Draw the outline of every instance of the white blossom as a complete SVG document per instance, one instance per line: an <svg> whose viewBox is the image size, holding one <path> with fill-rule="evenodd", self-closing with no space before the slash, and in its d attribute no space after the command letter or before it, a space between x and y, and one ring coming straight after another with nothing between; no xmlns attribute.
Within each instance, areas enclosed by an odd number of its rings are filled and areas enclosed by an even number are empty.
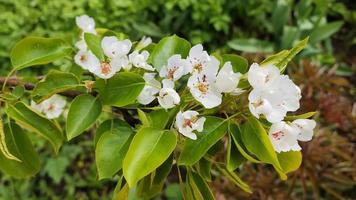
<svg viewBox="0 0 356 200"><path fill-rule="evenodd" d="M137 99L140 104L146 105L150 103L155 99L161 88L161 83L155 79L155 73L145 73L143 77L146 83L146 84L143 89L139 95Z"/></svg>
<svg viewBox="0 0 356 200"><path fill-rule="evenodd" d="M80 66L84 69L87 70L97 68L99 65L100 67L100 62L98 58L90 51L84 50L79 50L75 56L74 55L74 60L76 64Z"/></svg>
<svg viewBox="0 0 356 200"><path fill-rule="evenodd" d="M137 45L135 49L138 50L140 50L146 47L152 43L152 39L149 37L143 36Z"/></svg>
<svg viewBox="0 0 356 200"><path fill-rule="evenodd" d="M129 61L133 66L147 70L152 71L156 70L153 67L147 63L147 60L149 56L149 52L147 51L142 51L140 54L138 51L134 51L130 54L129 55Z"/></svg>
<svg viewBox="0 0 356 200"><path fill-rule="evenodd" d="M197 44L190 49L188 58L186 59L190 62L192 70L193 73L204 74L208 76L215 77L216 77L219 67L219 62L214 56L210 56L207 52L203 50L203 46L201 44Z"/></svg>
<svg viewBox="0 0 356 200"><path fill-rule="evenodd" d="M39 104L37 104L33 101L31 101L31 107L37 111L40 112L44 113L47 118L50 119L58 118L63 112L64 108L66 104L66 100L62 97L56 94L45 100Z"/></svg>
<svg viewBox="0 0 356 200"><path fill-rule="evenodd" d="M215 83L217 88L220 92L237 94L242 91L240 90L242 89L237 88L237 86L242 75L240 74L242 73L235 73L232 68L231 62L226 62L222 68L220 70L217 76Z"/></svg>
<svg viewBox="0 0 356 200"><path fill-rule="evenodd" d="M167 62L167 65L163 66L160 71L160 73L159 75L164 78L167 79L175 81L179 79L184 75L188 74L190 72L191 66L186 60L181 58L181 55L177 54L175 54L170 57Z"/></svg>
<svg viewBox="0 0 356 200"><path fill-rule="evenodd" d="M174 89L174 83L171 81L166 79L164 80L163 81L163 88L161 89L157 98L159 103L163 108L167 109L172 108L180 103L180 97L176 91Z"/></svg>
<svg viewBox="0 0 356 200"><path fill-rule="evenodd" d="M282 121L272 124L272 125L269 131L269 137L272 144L276 152L280 153L281 152L285 152L293 150L293 151L297 151L301 150L301 148L298 143L297 138L298 132L294 128L283 121Z"/></svg>
<svg viewBox="0 0 356 200"><path fill-rule="evenodd" d="M130 40L126 39L121 41L116 38L118 37L112 36L106 36L102 39L101 44L101 46L105 55L110 58L126 56L129 52L131 48L132 44Z"/></svg>
<svg viewBox="0 0 356 200"><path fill-rule="evenodd" d="M86 43L84 39L83 39L79 40L79 41L75 43L75 47L79 49L80 50L86 51L88 48Z"/></svg>
<svg viewBox="0 0 356 200"><path fill-rule="evenodd" d="M187 137L191 139L196 140L197 138L196 134L192 131L195 131L202 132L206 118L204 117L198 117L199 113L195 111L188 110L182 113L180 110L176 116L176 118L175 125L179 132L180 133Z"/></svg>
<svg viewBox="0 0 356 200"><path fill-rule="evenodd" d="M253 63L250 67L249 71L248 72L248 80L250 84L253 88L267 88L273 84L278 79L280 75L280 71L279 70L276 66L272 65L270 65L263 67L259 66L257 63Z"/></svg>
<svg viewBox="0 0 356 200"><path fill-rule="evenodd" d="M86 15L76 16L76 23L79 28L84 32L86 32L96 34L95 27L95 23L94 19Z"/></svg>
<svg viewBox="0 0 356 200"><path fill-rule="evenodd" d="M298 133L297 138L300 141L309 141L312 139L313 135L313 129L315 128L316 124L317 123L313 120L307 119L297 119L293 121L291 125Z"/></svg>
<svg viewBox="0 0 356 200"><path fill-rule="evenodd" d="M218 90L215 85L215 78L208 76L204 74L200 74L194 73L189 79L187 84L189 88L191 93L195 99L201 103L202 103L205 108L212 108L217 106L221 104L222 100L222 95Z"/></svg>

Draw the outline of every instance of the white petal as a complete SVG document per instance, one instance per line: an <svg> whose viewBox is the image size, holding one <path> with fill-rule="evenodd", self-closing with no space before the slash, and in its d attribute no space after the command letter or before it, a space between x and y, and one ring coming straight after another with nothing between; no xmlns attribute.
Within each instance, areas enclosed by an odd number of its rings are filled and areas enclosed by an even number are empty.
<svg viewBox="0 0 356 200"><path fill-rule="evenodd" d="M239 73L234 73L233 69L232 68L231 62L226 62L222 68L219 72L216 79L216 85L219 91L221 92L230 93L234 91L237 87L241 74Z"/></svg>
<svg viewBox="0 0 356 200"><path fill-rule="evenodd" d="M81 15L83 16L77 16L76 19L76 23L79 28L82 29L83 32L88 32L95 33L95 23L94 19L86 15Z"/></svg>
<svg viewBox="0 0 356 200"><path fill-rule="evenodd" d="M174 81L173 81L169 79L166 79L162 80L163 89L164 88L174 88Z"/></svg>
<svg viewBox="0 0 356 200"><path fill-rule="evenodd" d="M286 152L292 150L296 150L298 145L297 140L297 136L295 130L289 125L282 121L272 124L272 125L269 131L269 137L274 148L277 152Z"/></svg>
<svg viewBox="0 0 356 200"><path fill-rule="evenodd" d="M89 70L93 68L96 68L100 66L100 62L93 53L90 52L92 51L85 51L81 50L75 55L74 59L75 63L80 66L84 69Z"/></svg>
<svg viewBox="0 0 356 200"><path fill-rule="evenodd" d="M31 106L34 110L38 112L42 112L43 109L41 104L38 104L32 100L31 101Z"/></svg>
<svg viewBox="0 0 356 200"><path fill-rule="evenodd" d="M312 139L313 135L313 131L316 126L316 122L314 120L306 119L297 119L292 122L292 127L296 130L298 131L298 140L303 141L309 141Z"/></svg>
<svg viewBox="0 0 356 200"><path fill-rule="evenodd" d="M199 131L197 132L202 132L204 127L204 122L205 124L206 118L204 117L202 117L198 119L195 123L195 130Z"/></svg>
<svg viewBox="0 0 356 200"><path fill-rule="evenodd" d="M273 84L276 79L280 76L280 72L278 68L273 65L269 65L264 67L260 67L257 63L253 63L250 67L249 71L248 72L248 80L250 84L253 88L259 88L268 87Z"/></svg>
<svg viewBox="0 0 356 200"><path fill-rule="evenodd" d="M173 107L179 104L180 100L180 98L178 94L174 89L170 88L162 88L159 93L158 100L159 103L163 108L168 109Z"/></svg>

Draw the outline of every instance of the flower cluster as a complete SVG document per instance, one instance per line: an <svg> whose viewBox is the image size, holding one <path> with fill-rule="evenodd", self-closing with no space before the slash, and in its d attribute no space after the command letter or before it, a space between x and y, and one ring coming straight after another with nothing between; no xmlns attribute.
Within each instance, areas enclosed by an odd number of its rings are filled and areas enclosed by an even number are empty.
<svg viewBox="0 0 356 200"><path fill-rule="evenodd" d="M59 95L54 95L49 98L45 100L38 104L33 101L31 101L31 107L38 112L42 113L49 119L54 119L59 117L63 112L66 105L66 100L62 97Z"/></svg>
<svg viewBox="0 0 356 200"><path fill-rule="evenodd" d="M161 68L153 67L147 62L150 55L148 51L142 50L151 43L151 39L144 37L136 46L135 50L131 52L132 43L129 39L119 40L114 36L104 36L101 42L101 47L105 56L105 60L99 60L87 46L83 37L77 44L79 51L74 58L76 63L84 69L88 70L103 79L108 79L122 69L127 71L134 67L149 71L144 73L143 77L146 83L137 100L141 105L148 105L157 99L160 106L165 109L170 109L180 104L181 98L175 88L176 83L184 76L188 79L187 86L192 96L205 108L210 109L219 106L222 102L223 94L240 95L245 91L238 87L240 79L245 76L238 72L234 72L231 62L222 63L215 57L207 53L201 44L197 44L190 49L187 57L177 54L170 56ZM277 152L293 150L299 150L298 141L307 141L311 139L315 125L313 120L298 119L290 123L283 121L288 112L296 111L299 107L299 101L301 97L301 91L287 75L282 75L277 67L273 65L261 66L254 62L250 67L246 77L252 88L248 96L250 113L257 118L263 117L272 123L269 133L270 140ZM198 138L193 131L202 132L205 121L205 117L198 117L199 113L192 110L179 112L176 117L175 126L181 134L192 139ZM94 20L87 16L79 16L77 20L77 25L84 32L96 34Z"/></svg>

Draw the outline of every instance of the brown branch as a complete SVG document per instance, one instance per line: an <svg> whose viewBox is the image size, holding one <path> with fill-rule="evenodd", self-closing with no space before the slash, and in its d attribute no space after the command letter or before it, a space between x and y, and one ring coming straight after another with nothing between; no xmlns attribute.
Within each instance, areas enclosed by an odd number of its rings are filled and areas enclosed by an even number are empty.
<svg viewBox="0 0 356 200"><path fill-rule="evenodd" d="M11 77L6 81L6 86L13 87L19 86L23 86L26 90L32 90L35 88L35 84L31 83L22 83L20 79L15 76ZM81 94L82 93L74 90L69 90L67 91L61 92L58 94L68 97L73 98ZM0 77L0 86L2 87L5 83L6 77ZM44 78L44 76L38 76L37 79L40 80ZM96 95L95 92L94 95Z"/></svg>

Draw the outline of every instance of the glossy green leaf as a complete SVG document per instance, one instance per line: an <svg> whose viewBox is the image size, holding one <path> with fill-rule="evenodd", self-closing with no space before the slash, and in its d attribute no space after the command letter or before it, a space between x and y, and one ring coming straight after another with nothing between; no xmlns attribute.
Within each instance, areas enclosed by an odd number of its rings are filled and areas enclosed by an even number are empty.
<svg viewBox="0 0 356 200"><path fill-rule="evenodd" d="M227 170L232 171L236 170L242 163L246 161L246 159L239 151L234 143L234 142L231 136L228 139L227 151L226 162L226 166Z"/></svg>
<svg viewBox="0 0 356 200"><path fill-rule="evenodd" d="M206 180L209 181L211 181L211 172L212 162L208 161L209 160L202 158L204 159L200 159L198 163L197 170L200 176Z"/></svg>
<svg viewBox="0 0 356 200"><path fill-rule="evenodd" d="M47 64L54 61L64 57L70 54L72 50L70 45L67 44L64 40L57 38L51 38L31 37L27 37L16 43L12 50L10 54L11 62L14 68L18 70L31 66Z"/></svg>
<svg viewBox="0 0 356 200"><path fill-rule="evenodd" d="M87 129L91 127L95 122L101 113L102 109L102 107L101 103L97 97L94 97L88 94L82 94L84 95L77 96L72 102L69 109L66 124L66 131L68 140L70 140L77 136L81 134Z"/></svg>
<svg viewBox="0 0 356 200"><path fill-rule="evenodd" d="M213 194L210 189L208 185L202 177L195 173L191 171L188 171L188 183L187 183L192 191L194 198L194 199L209 200L213 200L215 199Z"/></svg>
<svg viewBox="0 0 356 200"><path fill-rule="evenodd" d="M8 147L10 152L12 152L15 156L21 160L20 162L6 157L0 151L0 170L5 173L11 176L18 178L28 178L34 176L40 169L40 162L39 157L27 135L19 126L14 123L8 124L4 124L4 129L5 141Z"/></svg>
<svg viewBox="0 0 356 200"><path fill-rule="evenodd" d="M291 151L287 152L282 152L277 154L278 159L280 164L282 168L284 173L287 173L292 172L298 169L300 166L302 162L302 153L299 151Z"/></svg>
<svg viewBox="0 0 356 200"><path fill-rule="evenodd" d="M54 94L78 87L79 83L79 81L77 77L73 74L59 71L53 71L49 72L45 79L44 79L37 83L34 89L31 94L32 97L37 103L42 101L50 97Z"/></svg>
<svg viewBox="0 0 356 200"><path fill-rule="evenodd" d="M101 123L97 129L95 134L94 141L96 147L97 143L102 135L106 132L112 131L112 133L116 133L118 132L113 130L117 130L120 132L124 132L128 134L132 134L134 133L132 127L126 122L120 119L110 119Z"/></svg>
<svg viewBox="0 0 356 200"><path fill-rule="evenodd" d="M241 130L242 135L242 140L244 144L248 151L255 155L258 159L266 163L272 164L279 174L282 179L286 179L287 178L282 169L277 157L277 155L273 147L265 130L259 121L253 117L250 117L244 125L243 123Z"/></svg>
<svg viewBox="0 0 356 200"><path fill-rule="evenodd" d="M167 111L164 109L156 110L149 113L148 112L147 118L148 116L148 121L151 127L154 127L160 129L164 129L169 121L172 114L173 113L175 113L175 108L174 108L169 111Z"/></svg>
<svg viewBox="0 0 356 200"><path fill-rule="evenodd" d="M239 187L243 190L248 193L252 193L251 189L250 188L241 178L236 175L237 174L226 169L226 167L221 165L217 165L218 170L230 181L234 184Z"/></svg>
<svg viewBox="0 0 356 200"><path fill-rule="evenodd" d="M123 170L125 178L127 181L130 187L132 187L141 179L153 171L163 163L169 156L173 151L176 146L177 142L177 137L175 133L171 131L165 130L161 130L154 128L147 127L147 128L141 128L132 141L127 154L124 160Z"/></svg>
<svg viewBox="0 0 356 200"><path fill-rule="evenodd" d="M246 52L256 53L257 52L262 52L266 53L273 52L274 50L274 44L267 41L259 40L254 38L250 38L248 39L234 39L230 41L227 43L229 47L235 50Z"/></svg>
<svg viewBox="0 0 356 200"><path fill-rule="evenodd" d="M6 109L6 113L20 125L27 129L36 133L48 140L54 148L55 153L58 153L58 151L63 142L63 136L61 130L53 122L41 115L36 112L22 102L18 102L13 105L9 104Z"/></svg>
<svg viewBox="0 0 356 200"><path fill-rule="evenodd" d="M133 136L132 132L124 132L117 129L113 129L112 131L108 131L103 134L100 138L97 144L95 151L95 155L96 163L98 171L99 180L107 178L110 178L122 168L123 161Z"/></svg>
<svg viewBox="0 0 356 200"><path fill-rule="evenodd" d="M239 151L245 158L251 162L258 163L260 163L260 161L259 161L250 155L249 154L243 145L243 143L241 137L241 131L238 125L232 123L231 125L230 123L229 131L231 135L233 141Z"/></svg>
<svg viewBox="0 0 356 200"><path fill-rule="evenodd" d="M107 80L100 79L95 83L95 87L98 91L102 100L104 105L109 105L121 107L134 103L136 99L142 90L145 84L144 79L139 75L135 73L129 72L122 72Z"/></svg>
<svg viewBox="0 0 356 200"><path fill-rule="evenodd" d="M166 37L160 40L154 49L150 56L150 60L153 65L159 72L162 67L162 66L166 64L168 58L175 54L179 54L183 57L181 58L186 58L189 52L191 46L189 42L184 39L179 37L175 35L167 37Z"/></svg>
<svg viewBox="0 0 356 200"><path fill-rule="evenodd" d="M244 58L240 56L232 54L225 54L221 56L223 57L222 58L224 63L228 61L230 61L232 65L234 72L246 73L248 68L248 61Z"/></svg>
<svg viewBox="0 0 356 200"><path fill-rule="evenodd" d="M147 114L148 113L146 113L140 109L137 109L138 117L141 122L143 126L149 127L150 125L149 118L148 120Z"/></svg>
<svg viewBox="0 0 356 200"><path fill-rule="evenodd" d="M105 58L103 51L101 47L101 40L100 36L92 34L93 33L84 33L84 38L87 45L90 50L99 60L103 61Z"/></svg>
<svg viewBox="0 0 356 200"><path fill-rule="evenodd" d="M345 22L340 21L336 21L314 28L313 30L310 34L310 43L314 44L328 38L335 33L340 30L344 23Z"/></svg>
<svg viewBox="0 0 356 200"><path fill-rule="evenodd" d="M220 118L214 117L206 117L206 119L202 133L199 133L196 140L186 139L184 145L183 149L178 161L178 165L192 165L199 161L208 151L211 147L223 137L227 130L227 122Z"/></svg>
<svg viewBox="0 0 356 200"><path fill-rule="evenodd" d="M284 49L291 48L293 44L293 42L298 40L300 33L299 29L297 27L289 26L284 26L282 38L281 37L280 49Z"/></svg>
<svg viewBox="0 0 356 200"><path fill-rule="evenodd" d="M6 142L6 136L4 132L4 129L2 119L0 119L0 152L2 152L3 156L5 156L6 159L13 160L20 162L22 161L14 155L9 149Z"/></svg>

